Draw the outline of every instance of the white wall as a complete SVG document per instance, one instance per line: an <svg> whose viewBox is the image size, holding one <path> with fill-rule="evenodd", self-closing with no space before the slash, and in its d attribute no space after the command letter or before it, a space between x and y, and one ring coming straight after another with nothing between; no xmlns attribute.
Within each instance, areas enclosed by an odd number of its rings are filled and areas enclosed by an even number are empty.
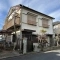
<svg viewBox="0 0 60 60"><path fill-rule="evenodd" d="M30 25L27 24L27 14L29 11L23 9L22 12L22 29L28 29L35 30L37 31L32 33L35 34L41 34L40 29L41 31L43 27L42 26L42 20L41 19L43 16L36 14L37 15L36 19L37 25L36 26ZM53 34L53 28L52 24L53 20L49 20L49 28L43 28L47 31L46 34ZM32 12L31 11L31 13L32 13ZM35 14L35 13L34 12L34 14Z"/></svg>
<svg viewBox="0 0 60 60"><path fill-rule="evenodd" d="M58 25L56 25L55 24L54 29L57 29L58 27Z"/></svg>

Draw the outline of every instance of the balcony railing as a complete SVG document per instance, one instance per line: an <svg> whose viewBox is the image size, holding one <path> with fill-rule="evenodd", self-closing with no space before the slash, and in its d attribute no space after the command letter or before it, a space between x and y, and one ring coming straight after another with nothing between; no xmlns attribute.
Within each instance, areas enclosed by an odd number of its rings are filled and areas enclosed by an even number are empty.
<svg viewBox="0 0 60 60"><path fill-rule="evenodd" d="M3 29L5 30L13 26L14 26L14 18L10 20L3 26ZM16 17L15 22L16 25L20 25L20 17Z"/></svg>

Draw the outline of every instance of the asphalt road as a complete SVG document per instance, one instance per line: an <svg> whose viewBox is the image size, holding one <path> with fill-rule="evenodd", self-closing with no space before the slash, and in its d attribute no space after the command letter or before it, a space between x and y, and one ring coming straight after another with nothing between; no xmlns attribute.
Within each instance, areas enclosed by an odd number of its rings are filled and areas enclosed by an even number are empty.
<svg viewBox="0 0 60 60"><path fill-rule="evenodd" d="M52 51L41 53L32 53L28 54L15 57L8 58L2 59L0 60L60 60L60 50L54 50L56 51Z"/></svg>

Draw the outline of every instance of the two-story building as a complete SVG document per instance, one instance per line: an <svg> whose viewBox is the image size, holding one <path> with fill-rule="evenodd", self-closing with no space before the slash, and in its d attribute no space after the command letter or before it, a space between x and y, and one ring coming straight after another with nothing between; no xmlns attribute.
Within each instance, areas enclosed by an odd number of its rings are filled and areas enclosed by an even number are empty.
<svg viewBox="0 0 60 60"><path fill-rule="evenodd" d="M53 34L53 20L54 18L45 14L42 13L30 8L20 4L21 5L18 5L11 7L5 21L5 23L3 27L3 30L10 30L11 31L11 35L12 33L15 40L15 35L13 34L16 34L18 38L19 35L20 37L21 38L26 37L27 39L27 51L31 51L32 49L32 45L35 41L36 44L38 41L36 37L38 36L36 35L41 35L42 34L41 30L44 29L46 30L46 33L45 33L47 36L47 40L51 47L52 43L53 38L52 40Z"/></svg>
<svg viewBox="0 0 60 60"><path fill-rule="evenodd" d="M54 41L56 46L58 46L58 41L60 41L60 21L55 21L57 22L53 22L53 30L54 34L53 37L55 38ZM60 43L59 42L59 44L60 44Z"/></svg>
<svg viewBox="0 0 60 60"><path fill-rule="evenodd" d="M56 34L60 34L60 21L57 21L53 23L54 33Z"/></svg>

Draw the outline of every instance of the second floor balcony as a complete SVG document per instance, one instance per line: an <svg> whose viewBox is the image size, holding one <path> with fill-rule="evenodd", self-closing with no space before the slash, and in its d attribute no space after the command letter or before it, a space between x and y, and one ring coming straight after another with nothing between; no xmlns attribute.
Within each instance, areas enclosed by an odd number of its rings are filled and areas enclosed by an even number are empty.
<svg viewBox="0 0 60 60"><path fill-rule="evenodd" d="M18 25L20 26L20 17L15 17L17 18L12 18L11 20L7 21L5 25L3 27L4 30L6 30L15 25ZM15 20L15 24L14 23Z"/></svg>

